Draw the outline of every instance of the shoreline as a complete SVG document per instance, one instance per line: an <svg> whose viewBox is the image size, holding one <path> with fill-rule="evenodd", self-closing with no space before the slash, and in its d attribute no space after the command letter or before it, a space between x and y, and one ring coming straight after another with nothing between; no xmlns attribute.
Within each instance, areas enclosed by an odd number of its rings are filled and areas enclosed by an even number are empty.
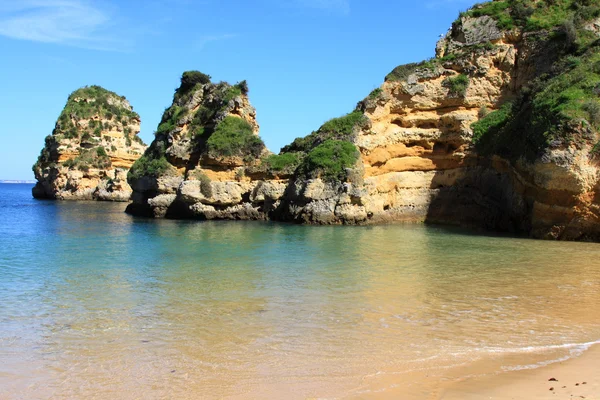
<svg viewBox="0 0 600 400"><path fill-rule="evenodd" d="M488 399L498 400L529 399L535 400L548 399L600 399L600 344L595 344L578 356L534 369L526 369L501 373L497 375L473 378L468 379L458 382L454 382L441 389L439 394L436 398L440 400L465 400Z"/></svg>

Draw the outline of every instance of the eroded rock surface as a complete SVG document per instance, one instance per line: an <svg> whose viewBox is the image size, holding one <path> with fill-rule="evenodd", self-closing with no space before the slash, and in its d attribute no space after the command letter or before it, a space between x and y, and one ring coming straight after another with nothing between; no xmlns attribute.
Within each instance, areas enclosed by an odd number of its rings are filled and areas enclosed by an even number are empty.
<svg viewBox="0 0 600 400"><path fill-rule="evenodd" d="M140 119L126 99L97 86L79 89L70 95L66 105L59 118L52 134L46 137L44 147L33 169L37 182L33 190L33 197L43 199L129 201L132 191L127 181L127 171L143 153L146 147L137 135L140 130Z"/></svg>

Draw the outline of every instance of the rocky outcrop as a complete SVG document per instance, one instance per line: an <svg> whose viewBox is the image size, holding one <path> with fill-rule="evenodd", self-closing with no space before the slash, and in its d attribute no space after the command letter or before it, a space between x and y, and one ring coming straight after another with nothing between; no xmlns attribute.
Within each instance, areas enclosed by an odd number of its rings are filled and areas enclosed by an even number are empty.
<svg viewBox="0 0 600 400"><path fill-rule="evenodd" d="M172 106L166 110L156 133L156 138L144 155L133 167L129 175L129 181L134 190L133 201L127 212L158 217L190 217L214 219L266 219L266 211L262 207L267 201L264 193L257 188L260 183L245 176L245 169L257 164L262 156L269 154L258 134L259 127L257 122L255 109L250 105L247 94L248 89L245 81L232 86L226 83L212 83L209 76L196 71L189 71L183 74L180 87L175 93ZM261 206L254 201L257 196L262 196Z"/></svg>
<svg viewBox="0 0 600 400"><path fill-rule="evenodd" d="M577 7L497 1L481 4L462 14L436 48L436 58L421 63L399 66L387 76L384 84L359 103L354 112L326 123L318 130L284 147L279 155L246 150L229 157L210 154L210 136L229 115L245 120L256 134L255 114L244 94L223 101L216 84L198 84L191 95L175 96L174 111L167 111L162 121L172 128L157 137L153 162L158 165L165 160L160 173L129 176L136 195L129 211L160 217L223 219L269 219L319 224L363 224L393 222L422 222L461 225L530 235L534 237L571 240L600 240L600 172L599 168L600 90L600 61L597 23L600 7L595 4ZM196 110L211 117L198 139L185 138L192 128ZM550 16L554 12L569 16L565 21ZM178 115L178 106L189 110ZM177 114L175 123L169 122Z"/></svg>
<svg viewBox="0 0 600 400"><path fill-rule="evenodd" d="M598 117L593 110L596 99L591 90L581 92L576 102L592 105L587 113L561 115L561 108L570 106L562 97L571 84L563 82L571 73L580 77L586 72L560 66L565 58L573 57L563 26L544 31L526 32L518 27L509 31L500 31L494 20L487 16L476 18L463 16L455 24L449 35L438 43L436 59L412 68L410 72L394 71L388 78L376 100L363 102L363 108L372 125L368 132L362 131L356 140L365 169L365 187L368 193L362 200L373 221L419 221L480 227L493 230L527 233L535 237L574 240L600 240L598 191L600 172L595 152L598 141ZM588 50L580 49L581 61L598 60L598 50L593 43ZM590 78L599 82L597 72L590 72ZM458 85L457 76L462 76L466 85ZM547 92L548 85L557 93ZM559 105L553 110L546 110L555 104ZM541 110L535 110L537 101Z"/></svg>
<svg viewBox="0 0 600 400"><path fill-rule="evenodd" d="M125 98L97 86L92 86L79 89L70 95L52 134L46 137L44 147L33 169L37 183L33 189L33 197L41 199L129 201L132 191L127 182L127 171L142 154L146 147L137 135L140 130L140 118Z"/></svg>

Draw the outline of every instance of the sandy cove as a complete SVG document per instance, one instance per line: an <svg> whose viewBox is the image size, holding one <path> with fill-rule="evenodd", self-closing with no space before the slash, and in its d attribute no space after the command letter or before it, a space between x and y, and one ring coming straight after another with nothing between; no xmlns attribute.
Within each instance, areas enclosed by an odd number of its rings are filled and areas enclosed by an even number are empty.
<svg viewBox="0 0 600 400"><path fill-rule="evenodd" d="M600 399L600 345L595 345L578 357L535 369L515 371L493 376L471 379L452 384L441 393L438 399L442 400L479 400L483 399L502 400L525 399L530 400L553 399L591 399L596 400Z"/></svg>

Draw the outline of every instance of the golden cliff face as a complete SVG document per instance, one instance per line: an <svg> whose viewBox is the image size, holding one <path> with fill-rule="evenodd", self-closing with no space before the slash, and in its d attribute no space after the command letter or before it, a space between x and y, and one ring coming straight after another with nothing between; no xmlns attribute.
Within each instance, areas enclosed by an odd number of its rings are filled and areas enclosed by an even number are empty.
<svg viewBox="0 0 600 400"><path fill-rule="evenodd" d="M462 176L465 170L477 164L477 157L471 146L472 138L471 124L477 120L482 106L492 111L504 97L512 94L510 88L516 60L514 44L498 40L490 49L481 48L463 58L459 64L452 61L435 63L431 66L413 68L404 80L389 80L383 84L379 92L366 102L365 114L371 122L369 130L360 131L355 143L360 150L364 171L365 184L369 195L364 199L368 212L374 215L375 219L421 221L426 220L429 206L437 188L451 186ZM469 82L464 93L453 93L447 82L469 70Z"/></svg>
<svg viewBox="0 0 600 400"><path fill-rule="evenodd" d="M33 169L38 182L33 191L34 197L67 200L95 200L128 201L132 191L126 180L127 171L142 154L146 147L137 136L140 130L140 119L125 99L98 87L91 87L78 90L71 95L64 110L61 114L52 135L48 136L39 158Z"/></svg>
<svg viewBox="0 0 600 400"><path fill-rule="evenodd" d="M534 57L530 45L524 37L514 32L495 35L492 41L484 35L485 45L476 42L467 45L457 57L438 58L427 65L414 68L398 80L388 79L376 93L363 102L364 111L371 123L369 128L360 131L355 142L361 153L366 194L361 198L372 221L422 221L483 226L487 228L529 232L536 237L572 239L596 239L600 233L599 164L592 152L596 137L588 131L588 141L556 144L550 147L534 161L522 159L508 160L498 156L479 154L473 142L472 124L515 97L536 72L529 58ZM468 76L468 84L461 93L454 93L448 82L459 75ZM457 44L451 32L438 46L438 56L444 56L444 50ZM483 22L472 19L463 19L462 28L491 24L486 16Z"/></svg>

